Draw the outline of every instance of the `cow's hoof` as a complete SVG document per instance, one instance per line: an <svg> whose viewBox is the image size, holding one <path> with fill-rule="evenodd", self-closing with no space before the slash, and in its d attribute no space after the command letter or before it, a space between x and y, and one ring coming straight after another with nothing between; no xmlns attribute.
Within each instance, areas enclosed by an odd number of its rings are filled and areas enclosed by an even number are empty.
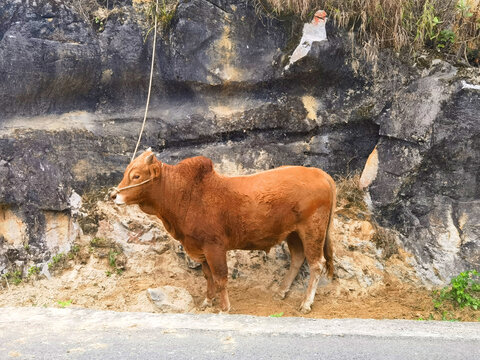
<svg viewBox="0 0 480 360"><path fill-rule="evenodd" d="M286 296L286 292L279 291L279 292L274 293L273 297L275 301L276 300L284 300Z"/></svg>
<svg viewBox="0 0 480 360"><path fill-rule="evenodd" d="M226 304L225 304L221 306L221 309L220 314L228 314L231 309L230 303Z"/></svg>
<svg viewBox="0 0 480 360"><path fill-rule="evenodd" d="M231 309L231 307L227 307L229 308L223 309L220 311L219 310L219 314L229 314L229 313Z"/></svg>
<svg viewBox="0 0 480 360"><path fill-rule="evenodd" d="M206 298L200 306L201 311L202 310L206 310L205 309L213 306L213 299L208 299Z"/></svg>
<svg viewBox="0 0 480 360"><path fill-rule="evenodd" d="M302 304L299 309L302 314L307 314L311 312L311 305L307 305L302 303Z"/></svg>

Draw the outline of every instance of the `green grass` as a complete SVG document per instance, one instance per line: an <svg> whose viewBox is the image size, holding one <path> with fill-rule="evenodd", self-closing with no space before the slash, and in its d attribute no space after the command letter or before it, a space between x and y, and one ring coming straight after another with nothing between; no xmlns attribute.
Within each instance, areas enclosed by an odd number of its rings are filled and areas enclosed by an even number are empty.
<svg viewBox="0 0 480 360"><path fill-rule="evenodd" d="M72 300L68 300L64 301L57 301L57 304L62 308L64 308L70 306L72 304Z"/></svg>
<svg viewBox="0 0 480 360"><path fill-rule="evenodd" d="M8 272L2 275L3 279L9 283L14 283L12 284L18 285L23 281L22 277L22 273L20 270L16 270L14 271Z"/></svg>
<svg viewBox="0 0 480 360"><path fill-rule="evenodd" d="M114 250L110 250L108 255L108 259L110 267L114 270L113 271L119 275L120 275L123 273L123 269L119 268L117 265L117 257L119 254L118 252ZM109 276L111 275L111 271L107 271L107 276Z"/></svg>
<svg viewBox="0 0 480 360"><path fill-rule="evenodd" d="M284 314L284 312L279 312L281 313L275 313L268 316L270 317L274 317L278 318L283 316Z"/></svg>
<svg viewBox="0 0 480 360"><path fill-rule="evenodd" d="M48 269L50 270L54 270L58 268L65 258L65 254L60 252L52 257L52 259L48 264Z"/></svg>
<svg viewBox="0 0 480 360"><path fill-rule="evenodd" d="M28 269L27 277L29 278L35 275L37 275L39 274L41 269L40 268L36 266L33 266Z"/></svg>

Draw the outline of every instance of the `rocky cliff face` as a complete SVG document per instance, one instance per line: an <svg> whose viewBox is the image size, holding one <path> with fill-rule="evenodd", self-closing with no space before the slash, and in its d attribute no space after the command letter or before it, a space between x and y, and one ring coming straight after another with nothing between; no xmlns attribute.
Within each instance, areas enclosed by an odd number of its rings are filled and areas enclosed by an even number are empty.
<svg viewBox="0 0 480 360"><path fill-rule="evenodd" d="M404 246L415 255L420 273L428 282L443 282L460 270L479 267L480 231L478 227L480 195L479 180L480 147L477 139L480 132L478 90L461 84L474 83L476 76L441 63L423 71L401 64L393 53L381 53L375 73L369 64L361 62L361 72L351 39L327 22L328 42L314 44L310 55L284 71L292 39L285 23L257 13L250 2L239 0L181 0L170 26L158 42L152 105L142 145L153 147L161 160L173 163L186 157L200 154L211 157L220 171L231 174L256 171L287 164L318 166L336 176L363 170L367 158L377 145L378 165L368 169L375 180L368 182L372 208L379 223L397 229ZM57 252L66 250L80 231L76 213L80 206L80 197L89 191L118 184L130 158L140 126L146 94L152 45L144 15L132 1L117 1L118 10L107 19L103 31L98 32L70 1L56 0L20 1L8 0L0 4L0 228L0 271L46 261Z"/></svg>
<svg viewBox="0 0 480 360"><path fill-rule="evenodd" d="M370 189L373 206L384 224L396 227L404 236L401 241L416 255L420 265L419 269L424 277L433 282L443 282L460 269L480 267L479 225L480 175L479 129L480 119L480 87L469 84L457 74L458 70L445 63L439 63L425 76L413 82L396 94L392 101L378 119L381 137L377 145L378 157L378 174Z"/></svg>

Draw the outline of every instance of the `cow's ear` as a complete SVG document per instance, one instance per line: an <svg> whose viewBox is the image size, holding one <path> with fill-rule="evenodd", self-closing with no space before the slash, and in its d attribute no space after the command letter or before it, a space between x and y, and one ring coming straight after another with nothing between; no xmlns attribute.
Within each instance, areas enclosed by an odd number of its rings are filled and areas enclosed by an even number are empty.
<svg viewBox="0 0 480 360"><path fill-rule="evenodd" d="M145 158L145 164L149 165L153 164L154 160L154 155L153 153L149 155Z"/></svg>
<svg viewBox="0 0 480 360"><path fill-rule="evenodd" d="M161 170L161 166L158 164L154 164L151 169L151 173L153 173L153 177L155 178L160 177Z"/></svg>

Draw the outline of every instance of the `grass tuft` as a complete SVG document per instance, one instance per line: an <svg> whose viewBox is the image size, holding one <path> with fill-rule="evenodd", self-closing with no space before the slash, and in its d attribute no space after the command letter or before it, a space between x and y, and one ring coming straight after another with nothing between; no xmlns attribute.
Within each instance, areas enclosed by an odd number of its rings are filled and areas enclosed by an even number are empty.
<svg viewBox="0 0 480 360"><path fill-rule="evenodd" d="M361 217L364 218L369 216L369 211L365 202L364 195L365 197L365 192L359 188L360 173L355 173L346 176L336 177L337 195L337 199L336 212L351 218L357 218Z"/></svg>
<svg viewBox="0 0 480 360"><path fill-rule="evenodd" d="M439 52L465 58L471 65L478 66L480 62L480 0L256 0L263 5L257 7L274 16L289 14L298 16L305 21L310 20L315 10L324 9L337 26L355 32L363 45L373 46L383 48L393 48L398 52L402 51L415 52L426 49L432 49Z"/></svg>

